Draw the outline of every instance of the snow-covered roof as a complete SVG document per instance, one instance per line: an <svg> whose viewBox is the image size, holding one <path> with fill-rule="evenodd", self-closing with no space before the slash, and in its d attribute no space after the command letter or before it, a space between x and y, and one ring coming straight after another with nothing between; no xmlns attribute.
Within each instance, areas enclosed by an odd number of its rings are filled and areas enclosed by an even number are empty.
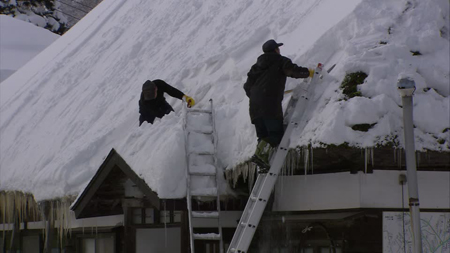
<svg viewBox="0 0 450 253"><path fill-rule="evenodd" d="M19 19L4 15L0 15L0 83L4 80L53 42L60 37L60 36L45 29Z"/></svg>
<svg viewBox="0 0 450 253"><path fill-rule="evenodd" d="M214 100L218 138L218 156L221 167L229 169L247 160L254 152L257 137L248 117L248 100L242 88L247 72L261 52L261 43L272 38L284 43L280 52L300 65L313 68L320 61L327 67L337 65L317 86L309 88L309 102L303 130L294 133L290 146L346 143L358 147L371 147L394 139L402 146L401 100L396 88L397 78L407 75L415 79L417 90L414 97L416 148L449 151L449 124L449 3L445 0L435 0L426 2L393 0L356 0L342 1L324 0L249 2L241 3L222 1L199 2L172 0L144 3L136 0L105 0L63 36L19 71L1 84L0 101L0 190L20 190L33 193L37 201L81 192L113 147L161 198L184 198L186 189L184 140L182 110L183 102L173 98L166 98L176 111L151 125L146 123L138 127L138 102L142 84L145 80L162 79L195 99L199 108L207 105L210 98ZM369 75L360 88L362 96L346 100L339 86L346 73L363 71ZM376 124L367 132L353 131L351 125ZM301 81L289 78L286 88L291 89ZM411 52L420 52L421 56L413 56Z"/></svg>

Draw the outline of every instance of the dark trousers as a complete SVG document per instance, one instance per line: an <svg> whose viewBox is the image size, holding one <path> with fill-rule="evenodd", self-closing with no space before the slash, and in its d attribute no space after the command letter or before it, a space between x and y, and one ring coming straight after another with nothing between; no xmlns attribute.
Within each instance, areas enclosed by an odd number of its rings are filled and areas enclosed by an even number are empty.
<svg viewBox="0 0 450 253"><path fill-rule="evenodd" d="M255 125L256 133L258 138L258 142L261 140L263 140L270 144L273 148L274 147L278 146L281 141L284 134L284 131L283 120L275 119L258 118L253 120L253 124Z"/></svg>
<svg viewBox="0 0 450 253"><path fill-rule="evenodd" d="M139 127L145 121L151 124L153 124L154 121L156 117L161 118L166 115L175 110L167 103L164 104L164 105L158 108L158 110L155 110L155 114L148 113L144 114L141 114L139 118Z"/></svg>

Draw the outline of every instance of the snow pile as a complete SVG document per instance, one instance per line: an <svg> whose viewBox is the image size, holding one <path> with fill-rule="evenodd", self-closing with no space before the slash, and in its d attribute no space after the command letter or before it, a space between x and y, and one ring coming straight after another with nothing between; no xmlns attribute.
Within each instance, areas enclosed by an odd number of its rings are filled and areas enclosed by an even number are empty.
<svg viewBox="0 0 450 253"><path fill-rule="evenodd" d="M25 1L5 0L0 2L1 13L15 18L23 21L28 22L40 27L45 28L49 30L58 34L64 33L67 29L67 17L59 10L61 3L56 1L41 1L37 0Z"/></svg>
<svg viewBox="0 0 450 253"><path fill-rule="evenodd" d="M412 77L417 85L414 99L414 116L416 143L416 150L442 150L449 151L450 142L449 135L450 120L449 105L449 90L450 86L449 71L449 1L434 1L426 2L398 1L385 2L367 1L362 4L348 17L319 40L309 52L301 57L300 61L310 59L327 62L331 65L337 63L336 68L331 71L332 75L314 90L314 100L310 103L307 116L308 124L302 133L296 133L299 137L291 146L312 144L320 147L323 143L340 145L347 142L350 146L365 147L390 144L403 147L402 101L397 88L397 80L403 77ZM346 74L361 71L368 75L364 83L357 87L362 95L347 100L339 87ZM374 125L366 132L353 130L351 127L360 124Z"/></svg>
<svg viewBox="0 0 450 253"><path fill-rule="evenodd" d="M31 59L53 42L60 36L53 33L47 30L37 27L33 25L5 15L0 15L0 83L7 78Z"/></svg>
<svg viewBox="0 0 450 253"><path fill-rule="evenodd" d="M415 98L418 148L449 149L446 145L437 145L431 138L448 138L448 133L438 133L448 120L448 93L443 86L448 80L448 57L448 36L437 36L436 31L448 32L448 0L439 0L410 4L410 8L404 12L408 2L401 0L365 1L355 0L340 2L329 0L277 1L250 1L243 3L220 1L167 1L105 0L50 47L52 51L46 50L2 84L0 95L0 129L1 133L0 190L20 190L33 193L37 201L81 192L113 147L161 198L181 198L186 194L186 163L182 108L185 102L172 98L166 98L176 111L151 125L146 123L138 127L138 102L142 84L146 80L163 79L196 100L198 108L207 108L211 97L214 102L220 168L229 169L245 161L253 154L256 144L256 135L248 116L248 100L242 88L247 72L261 52L261 44L272 38L285 44L280 52L302 66L313 67L320 61L328 67L337 62L335 69L321 83L307 90L311 102L304 117L305 129L293 134L292 147L309 143L316 145L349 143L358 146L373 146L396 135L401 143L400 99L395 84L399 73L411 70L418 87ZM363 71L369 75L364 84L359 86L363 96L345 100L339 86L346 72ZM377 124L367 132L354 131L349 126L360 123ZM440 112L422 114L432 106L441 106ZM420 42L417 48L410 47L407 43L412 37ZM300 81L289 79L287 89L293 88ZM411 56L410 50L421 50L422 56ZM196 148L209 148L199 143Z"/></svg>

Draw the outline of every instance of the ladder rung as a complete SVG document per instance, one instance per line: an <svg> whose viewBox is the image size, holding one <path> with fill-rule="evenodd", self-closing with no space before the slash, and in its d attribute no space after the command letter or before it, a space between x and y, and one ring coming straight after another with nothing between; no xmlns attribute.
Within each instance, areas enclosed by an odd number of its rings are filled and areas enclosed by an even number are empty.
<svg viewBox="0 0 450 253"><path fill-rule="evenodd" d="M189 169L189 173L190 175L203 176L215 176L216 174L216 169L213 165L207 164L206 165L200 166L190 166Z"/></svg>
<svg viewBox="0 0 450 253"><path fill-rule="evenodd" d="M211 114L212 112L211 110L203 109L188 109L187 112L190 113L207 113Z"/></svg>
<svg viewBox="0 0 450 253"><path fill-rule="evenodd" d="M211 173L207 172L190 172L189 174L192 176L215 176L216 174L215 172Z"/></svg>
<svg viewBox="0 0 450 253"><path fill-rule="evenodd" d="M219 218L219 212L215 211L202 212L198 211L193 211L192 213L192 217L195 218Z"/></svg>
<svg viewBox="0 0 450 253"><path fill-rule="evenodd" d="M191 152L190 154L203 155L214 155L214 152L210 151L199 151L201 152L193 151L195 152Z"/></svg>
<svg viewBox="0 0 450 253"><path fill-rule="evenodd" d="M213 134L213 131L212 130L198 129L188 129L189 132L192 132L200 134Z"/></svg>
<svg viewBox="0 0 450 253"><path fill-rule="evenodd" d="M191 191L191 195L194 196L203 197L201 196L208 197L213 197L217 196L217 188L213 187L215 188L208 188L198 189Z"/></svg>
<svg viewBox="0 0 450 253"><path fill-rule="evenodd" d="M221 238L220 234L214 233L198 234L194 233L194 239L199 240L220 240Z"/></svg>

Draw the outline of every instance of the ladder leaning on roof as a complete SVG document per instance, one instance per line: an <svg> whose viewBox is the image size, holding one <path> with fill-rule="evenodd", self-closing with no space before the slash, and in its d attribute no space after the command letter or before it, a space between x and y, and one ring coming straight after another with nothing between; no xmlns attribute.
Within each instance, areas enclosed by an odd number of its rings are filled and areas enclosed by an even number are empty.
<svg viewBox="0 0 450 253"><path fill-rule="evenodd" d="M288 105L285 118L288 124L280 144L270 163L270 170L265 174L259 174L248 200L227 252L230 253L237 252L242 253L246 253L249 247L263 213L282 167L289 149L290 137L293 130L299 123L306 107L307 98L303 97L298 97L300 88L298 85L293 96ZM320 77L322 71L323 65L319 63L311 80L310 84L315 84ZM293 117L295 113L297 117Z"/></svg>
<svg viewBox="0 0 450 253"><path fill-rule="evenodd" d="M186 158L187 166L187 200L190 236L190 241L191 253L195 253L195 241L207 240L219 242L219 248L218 252L223 253L223 249L222 228L220 222L220 202L218 184L218 174L216 153L217 147L217 137L215 129L215 122L213 106L213 102L211 98L210 103L210 109L197 109L185 108L184 125ZM213 224L214 227L210 230L204 229L200 232L202 228L195 226L195 223L202 224L202 222ZM215 208L212 204L214 210L211 210L211 205L201 203L215 201ZM200 248L197 252L204 252ZM195 203L196 208L192 207Z"/></svg>

